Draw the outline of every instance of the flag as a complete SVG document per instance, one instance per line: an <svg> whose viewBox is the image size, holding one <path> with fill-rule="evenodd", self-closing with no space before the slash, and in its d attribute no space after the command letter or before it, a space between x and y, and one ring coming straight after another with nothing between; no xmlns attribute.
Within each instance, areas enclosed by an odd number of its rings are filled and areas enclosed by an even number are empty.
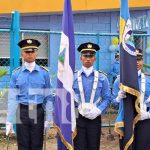
<svg viewBox="0 0 150 150"><path fill-rule="evenodd" d="M65 145L66 149L73 150L73 138L75 137L76 133L75 129L76 127L76 122L74 104L74 96L72 87L73 83L73 74L75 67L75 46L74 39L73 20L71 4L70 0L65 0L64 3L64 9L62 23L62 31L61 38L59 55L58 60L57 84L56 95L56 97L54 107L54 126L63 144Z"/></svg>
<svg viewBox="0 0 150 150"><path fill-rule="evenodd" d="M132 30L132 26L130 18L128 4L128 0L121 0L120 13L120 89L126 92L126 97L123 101L123 107L124 113L123 122L119 123L115 122L115 128L122 137L123 135L123 149L126 150L134 150L134 146L133 142L134 138L134 128L136 123L138 122L140 114L139 101L139 97L140 93L139 92L138 77L138 73L136 63L137 63L136 54L133 36Z"/></svg>

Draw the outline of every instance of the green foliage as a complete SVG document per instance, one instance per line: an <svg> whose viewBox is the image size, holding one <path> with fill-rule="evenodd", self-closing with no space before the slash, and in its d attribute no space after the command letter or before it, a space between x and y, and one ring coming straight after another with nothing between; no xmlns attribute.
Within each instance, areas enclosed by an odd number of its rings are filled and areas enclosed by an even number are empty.
<svg viewBox="0 0 150 150"><path fill-rule="evenodd" d="M149 68L150 70L150 65L148 64L143 64L144 69L145 68Z"/></svg>
<svg viewBox="0 0 150 150"><path fill-rule="evenodd" d="M5 70L0 70L0 77L1 77L7 74L7 71Z"/></svg>
<svg viewBox="0 0 150 150"><path fill-rule="evenodd" d="M3 88L0 92L0 98L2 98L8 90L9 88L10 87L7 87Z"/></svg>
<svg viewBox="0 0 150 150"><path fill-rule="evenodd" d="M3 88L0 92L0 98L2 98L8 90L8 87ZM2 77L6 75L7 73L7 71L5 70L0 70L0 77Z"/></svg>

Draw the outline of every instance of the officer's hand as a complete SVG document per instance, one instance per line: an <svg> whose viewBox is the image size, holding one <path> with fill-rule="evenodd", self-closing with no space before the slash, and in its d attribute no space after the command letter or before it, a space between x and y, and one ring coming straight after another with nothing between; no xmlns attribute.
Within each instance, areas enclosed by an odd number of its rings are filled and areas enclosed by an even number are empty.
<svg viewBox="0 0 150 150"><path fill-rule="evenodd" d="M140 120L150 119L150 113L146 111L142 110L141 111L141 115Z"/></svg>
<svg viewBox="0 0 150 150"><path fill-rule="evenodd" d="M97 117L102 113L101 110L96 107L94 107L89 113L85 115L85 117L91 120L95 119Z"/></svg>
<svg viewBox="0 0 150 150"><path fill-rule="evenodd" d="M82 103L78 106L78 110L81 115L85 117L87 113L88 114L93 108L93 105L89 103Z"/></svg>
<svg viewBox="0 0 150 150"><path fill-rule="evenodd" d="M116 102L120 103L121 99L126 98L126 92L125 92L121 90L119 90L118 95L116 99Z"/></svg>
<svg viewBox="0 0 150 150"><path fill-rule="evenodd" d="M147 100L146 99L145 104L150 103L150 95Z"/></svg>
<svg viewBox="0 0 150 150"><path fill-rule="evenodd" d="M53 121L45 121L44 124L44 130L48 131L49 129L53 127Z"/></svg>
<svg viewBox="0 0 150 150"><path fill-rule="evenodd" d="M13 125L12 123L8 122L6 122L6 136L8 136L12 134L14 134Z"/></svg>

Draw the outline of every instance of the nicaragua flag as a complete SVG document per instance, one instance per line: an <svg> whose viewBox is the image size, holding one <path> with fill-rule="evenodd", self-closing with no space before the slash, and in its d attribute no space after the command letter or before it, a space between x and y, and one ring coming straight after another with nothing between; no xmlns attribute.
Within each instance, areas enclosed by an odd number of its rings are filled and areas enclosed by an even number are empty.
<svg viewBox="0 0 150 150"><path fill-rule="evenodd" d="M57 82L56 97L54 107L54 118L54 126L63 144L65 145L66 149L73 150L73 138L74 138L76 134L75 130L76 126L76 122L74 104L74 96L72 87L73 83L73 74L75 67L75 46L74 39L73 20L71 4L70 0L65 0L64 4L64 8L62 24L62 28L63 30L61 36L60 48L58 61L58 65Z"/></svg>
<svg viewBox="0 0 150 150"><path fill-rule="evenodd" d="M123 114L124 114L123 118L123 122L116 122L115 125L115 131L120 134L123 138L123 149L126 150L134 150L133 144L134 136L134 129L135 125L138 121L140 116L139 99L140 94L139 90L138 81L138 74L137 67L136 63L137 63L136 53L135 49L131 22L129 14L128 1L129 0L121 0L120 15L120 89L126 92L126 96L127 96L123 101Z"/></svg>

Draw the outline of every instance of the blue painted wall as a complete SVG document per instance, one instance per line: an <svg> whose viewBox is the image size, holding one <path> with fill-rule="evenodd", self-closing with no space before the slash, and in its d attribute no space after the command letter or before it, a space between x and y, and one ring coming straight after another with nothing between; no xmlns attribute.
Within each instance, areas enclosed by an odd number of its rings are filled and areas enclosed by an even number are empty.
<svg viewBox="0 0 150 150"><path fill-rule="evenodd" d="M74 31L76 32L93 33L118 33L119 29L118 30L119 12L106 12L84 13L76 13L73 15L74 19ZM35 14L34 16L30 15L31 16L21 16L21 29L31 29L44 30L57 31L61 31L62 18L62 14L53 14L37 15ZM99 44L101 48L99 52L99 58L97 58L97 61L99 61L99 69L105 71L103 72L109 73L111 64L113 62L114 58L114 53L116 52L111 52L109 51L109 47L111 43L111 38L113 37L107 36L100 36L98 45ZM50 69L52 73L56 73L57 71L57 58L59 50L60 36L61 35L52 34L50 37L50 44L49 48L50 56ZM130 11L131 18L137 18L141 16L145 15L148 17L149 23L149 27L141 29L141 31L145 31L149 34L150 34L150 10L136 10L134 11ZM91 41L97 43L97 37L91 36L76 35L75 38L75 44L76 48L83 42ZM79 55L77 51L76 56L76 69L78 69L82 66L79 60ZM150 58L149 56L145 54L145 59L146 63L150 63ZM0 28L6 27L6 25L0 23ZM148 38L149 42L150 38Z"/></svg>
<svg viewBox="0 0 150 150"><path fill-rule="evenodd" d="M74 14L74 28L75 32L94 33L118 33L118 26L117 26L119 18L119 12L96 12L94 13L90 13ZM29 16L22 16L21 21L21 29L35 29L46 30L57 31L61 31L61 28L62 14L52 14L54 15L49 15ZM109 52L109 47L111 43L111 38L113 37L109 37L103 36L104 37L100 37L99 42L101 49L99 52L99 59L97 60L100 64L99 69L104 71L109 74L110 69L110 65L114 58L114 53ZM56 66L56 62L59 49L60 36L58 35L51 35L50 40L50 55L51 55L53 59L50 59L50 66ZM75 41L76 47L77 48L79 44L83 42L90 41L97 42L97 38L92 36L80 36L76 35L75 37ZM150 16L150 11L146 10L141 10L143 11L132 11L130 12L131 16L131 18L136 18L144 15L148 15L149 18ZM76 57L76 69L80 68L81 65L79 61L79 56L77 52ZM142 30L148 32L146 33L150 33L150 28L144 28L146 29L142 29ZM56 71L57 68L52 69Z"/></svg>
<svg viewBox="0 0 150 150"><path fill-rule="evenodd" d="M104 13L92 13L74 14L74 30L75 32L94 33L110 33L111 31L111 13L107 13L103 12ZM30 16L23 16L21 19L21 29L33 29L46 30L57 31L61 31L62 15L62 14L53 15L49 15ZM96 60L100 62L100 68L98 69L104 70L104 71L109 73L111 60L110 53L108 50L109 44L110 46L110 41L111 37L100 37L99 42L99 44L101 48L99 58L100 59ZM53 66L57 67L57 59L59 48L60 36L58 35L54 35L54 34L50 36L50 56L54 56L50 60L50 66L55 73L57 69L58 68L53 68ZM90 36L76 35L75 38L76 49L82 42L92 41L96 43L97 43L97 37L95 36ZM76 56L76 67L78 70L81 66L79 59L79 55L77 51ZM104 63L102 65L101 61L102 62Z"/></svg>

